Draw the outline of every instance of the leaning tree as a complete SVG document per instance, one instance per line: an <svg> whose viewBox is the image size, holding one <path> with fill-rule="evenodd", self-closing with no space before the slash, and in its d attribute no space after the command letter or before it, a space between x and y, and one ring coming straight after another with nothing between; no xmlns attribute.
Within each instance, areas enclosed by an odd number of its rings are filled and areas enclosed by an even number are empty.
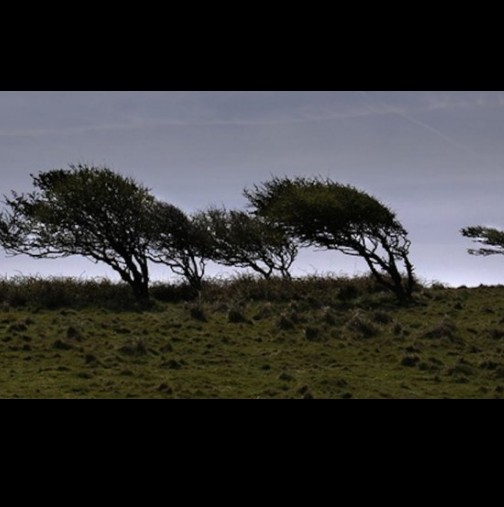
<svg viewBox="0 0 504 507"><path fill-rule="evenodd" d="M155 214L157 203L149 190L132 179L118 174L106 168L100 168L84 165L72 166L68 169L51 170L32 177L35 190L27 194L12 193L12 197L6 197L7 208L0 220L1 241L7 251L14 254L25 254L37 258L58 258L79 255L98 263L102 262L110 266L130 286L137 301L144 303L149 302L149 285L148 252L155 234Z"/></svg>
<svg viewBox="0 0 504 507"><path fill-rule="evenodd" d="M298 253L298 248L295 242L285 233L284 229L266 218L252 215L243 211L212 208L197 215L195 219L211 237L207 254L210 259L225 266L247 268L251 269L268 280L276 273L288 280L291 276L289 271Z"/></svg>
<svg viewBox="0 0 504 507"><path fill-rule="evenodd" d="M270 181L246 190L245 194L256 214L276 223L305 246L313 246L339 251L345 254L363 258L377 282L394 293L400 301L406 301L411 298L415 283L413 266L408 257L410 245L407 232L390 209L378 200L366 193L353 187L318 178L275 178Z"/></svg>
<svg viewBox="0 0 504 507"><path fill-rule="evenodd" d="M167 265L174 273L183 277L194 290L198 291L202 290L202 282L205 272L206 264L210 256L212 239L205 223L197 216L189 216L171 204L159 202L156 208L156 215L155 220L156 232L148 258L155 263Z"/></svg>

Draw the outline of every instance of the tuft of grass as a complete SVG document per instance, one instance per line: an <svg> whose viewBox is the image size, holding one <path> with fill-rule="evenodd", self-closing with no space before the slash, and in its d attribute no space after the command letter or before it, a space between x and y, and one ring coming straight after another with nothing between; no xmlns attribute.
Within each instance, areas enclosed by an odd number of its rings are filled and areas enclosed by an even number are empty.
<svg viewBox="0 0 504 507"><path fill-rule="evenodd" d="M456 324L449 318L445 317L441 322L432 328L425 332L422 336L423 338L434 339L445 338L452 339L456 338L456 334L457 328Z"/></svg>
<svg viewBox="0 0 504 507"><path fill-rule="evenodd" d="M405 356L401 361L401 365L407 367L414 367L420 362L420 358L417 356Z"/></svg>
<svg viewBox="0 0 504 507"><path fill-rule="evenodd" d="M176 360L172 359L168 360L161 363L161 368L172 370L179 370L183 367L182 363Z"/></svg>
<svg viewBox="0 0 504 507"><path fill-rule="evenodd" d="M93 354L86 354L84 359L86 364L96 365L98 362L98 361L97 357Z"/></svg>
<svg viewBox="0 0 504 507"><path fill-rule="evenodd" d="M272 304L268 302L263 306L260 309L253 317L253 320L257 321L266 319L271 317L274 313L273 306Z"/></svg>
<svg viewBox="0 0 504 507"><path fill-rule="evenodd" d="M122 346L117 350L124 355L135 356L142 356L147 354L148 352L146 344L143 339L139 338L140 339L135 339L130 341L126 344Z"/></svg>
<svg viewBox="0 0 504 507"><path fill-rule="evenodd" d="M393 317L388 312L377 310L379 311L375 311L372 315L372 321L378 324L386 325L392 323L393 321Z"/></svg>
<svg viewBox="0 0 504 507"><path fill-rule="evenodd" d="M15 323L11 324L8 328L8 332L13 333L18 333L22 332L27 331L28 328L25 323L21 322L17 323Z"/></svg>
<svg viewBox="0 0 504 507"><path fill-rule="evenodd" d="M59 340L54 341L52 345L52 346L54 349L67 351L72 349L75 347L74 346L70 344L58 339Z"/></svg>
<svg viewBox="0 0 504 507"><path fill-rule="evenodd" d="M66 335L67 339L72 339L78 341L82 341L84 338L82 333L79 329L74 326L70 326L67 328Z"/></svg>
<svg viewBox="0 0 504 507"><path fill-rule="evenodd" d="M305 330L305 339L311 342L322 342L326 340L321 329L318 327L307 327Z"/></svg>
<svg viewBox="0 0 504 507"><path fill-rule="evenodd" d="M231 323L236 324L243 323L247 323L249 322L243 311L237 308L232 308L228 313L228 322Z"/></svg>
<svg viewBox="0 0 504 507"><path fill-rule="evenodd" d="M286 331L293 330L296 326L294 322L287 315L283 314L278 321L277 324L280 329Z"/></svg>
<svg viewBox="0 0 504 507"><path fill-rule="evenodd" d="M360 311L356 311L347 322L346 327L359 337L364 338L370 338L375 336L380 333L380 328L375 325L364 313Z"/></svg>
<svg viewBox="0 0 504 507"><path fill-rule="evenodd" d="M504 330L499 328L492 328L487 330L489 337L495 340L500 340L504 338Z"/></svg>
<svg viewBox="0 0 504 507"><path fill-rule="evenodd" d="M190 307L190 316L194 319L201 322L207 322L208 320L205 311L202 306L198 305L195 305Z"/></svg>

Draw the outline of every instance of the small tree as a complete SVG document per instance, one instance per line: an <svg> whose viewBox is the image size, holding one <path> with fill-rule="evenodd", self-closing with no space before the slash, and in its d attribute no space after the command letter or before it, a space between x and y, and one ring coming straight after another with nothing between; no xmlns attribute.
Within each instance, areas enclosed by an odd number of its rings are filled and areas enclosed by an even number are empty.
<svg viewBox="0 0 504 507"><path fill-rule="evenodd" d="M473 226L462 229L461 232L463 236L474 240L475 243L478 243L486 246L486 247L475 249L469 249L468 252L472 255L489 256L499 254L504 254L504 232L495 228L480 226Z"/></svg>
<svg viewBox="0 0 504 507"><path fill-rule="evenodd" d="M275 222L306 246L315 246L338 251L348 255L362 257L370 268L372 274L378 283L395 293L400 301L410 300L414 286L413 267L408 257L410 242L404 229L390 209L373 197L353 187L339 184L329 180L299 178L292 180L288 178L275 178L269 182L245 191L246 196L258 215ZM405 271L405 278L400 272L398 263L402 263Z"/></svg>
<svg viewBox="0 0 504 507"><path fill-rule="evenodd" d="M210 234L211 240L209 255L212 260L226 266L249 268L268 279L277 271L284 278L291 278L289 270L297 255L298 249L295 243L285 234L284 230L265 218L253 216L243 211L219 209L211 209L198 215L196 219L206 230Z"/></svg>
<svg viewBox="0 0 504 507"><path fill-rule="evenodd" d="M155 232L153 218L156 206L154 198L147 189L130 178L126 178L107 169L78 165L66 170L51 170L32 177L35 191L21 196L13 192L11 198L6 198L7 212L2 215L1 240L7 251L14 254L25 254L37 258L57 258L80 255L93 261L105 263L118 273L123 281L129 284L137 301L145 303L149 300L149 277L147 254Z"/></svg>
<svg viewBox="0 0 504 507"><path fill-rule="evenodd" d="M205 225L197 216L189 217L179 209L167 203L158 203L156 215L156 226L157 230L149 258L156 263L167 265L174 273L184 277L193 289L200 291L202 287L202 282L205 272L205 266L210 254L211 239Z"/></svg>

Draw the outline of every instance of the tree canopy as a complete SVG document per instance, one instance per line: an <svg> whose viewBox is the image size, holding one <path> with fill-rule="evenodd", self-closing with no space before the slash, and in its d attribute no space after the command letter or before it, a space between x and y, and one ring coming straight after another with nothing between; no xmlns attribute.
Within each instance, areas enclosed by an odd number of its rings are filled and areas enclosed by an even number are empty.
<svg viewBox="0 0 504 507"><path fill-rule="evenodd" d="M462 229L461 232L463 236L474 240L474 242L485 246L477 249L469 249L468 252L472 255L489 256L499 254L504 254L504 231L494 228L479 226L473 226Z"/></svg>
<svg viewBox="0 0 504 507"><path fill-rule="evenodd" d="M410 244L406 231L397 219L395 213L377 199L362 191L350 186L327 180L316 178L275 178L270 181L246 190L245 194L256 214L276 223L290 235L297 238L304 246L314 246L340 251L345 254L362 257L378 282L395 293L400 300L410 299L414 285L413 267L408 257ZM398 263L402 263L406 277L400 273Z"/></svg>
<svg viewBox="0 0 504 507"><path fill-rule="evenodd" d="M277 274L290 279L290 269L301 246L316 246L363 258L378 283L395 293L401 301L410 300L415 283L414 269L409 259L410 243L407 232L391 209L374 197L354 187L319 178L275 178L244 192L250 204L249 211L212 208L189 216L173 205L157 200L146 187L105 167L78 165L32 175L34 190L26 194L13 193L6 200L7 209L0 215L0 242L8 252L40 258L58 258L77 255L109 265L131 287L136 300L149 301L149 262L165 264L175 273L184 277L194 289L200 291L207 261L211 260L226 266L249 268L267 279ZM504 232L478 227L464 229L463 233L488 247L474 252L484 255L504 252Z"/></svg>
<svg viewBox="0 0 504 507"><path fill-rule="evenodd" d="M147 253L155 233L155 221L156 201L147 188L106 168L78 165L65 169L51 170L32 177L35 189L32 193L19 195L14 192L11 197L5 197L8 210L2 217L2 240L7 251L16 254L25 254L38 258L58 258L76 255L84 256L95 262L102 262L108 265L121 276L122 280L129 283L137 300L148 300L149 272L147 262Z"/></svg>
<svg viewBox="0 0 504 507"><path fill-rule="evenodd" d="M209 255L212 260L226 266L249 268L264 277L269 278L276 272L285 278L290 278L289 270L297 255L298 249L296 245L284 231L273 222L262 217L251 215L243 211L212 208L202 213L197 217L198 221L210 235L211 239Z"/></svg>
<svg viewBox="0 0 504 507"><path fill-rule="evenodd" d="M211 255L211 249L212 239L205 223L197 216L189 216L179 209L169 203L158 203L155 220L157 232L153 241L149 257L153 262L167 265L175 274L183 276L192 288L199 291L202 287L202 280L204 276L206 263Z"/></svg>

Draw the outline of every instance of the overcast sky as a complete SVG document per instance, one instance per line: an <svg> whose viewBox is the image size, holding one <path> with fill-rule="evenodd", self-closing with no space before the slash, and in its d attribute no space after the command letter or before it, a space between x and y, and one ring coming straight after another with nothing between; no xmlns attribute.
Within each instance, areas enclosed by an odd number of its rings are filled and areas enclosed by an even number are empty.
<svg viewBox="0 0 504 507"><path fill-rule="evenodd" d="M212 204L243 208L242 189L276 175L300 176L321 175L359 187L393 207L412 238L411 257L419 277L427 281L437 280L453 285L504 284L504 257L482 258L469 256L465 251L472 244L458 234L461 227L478 224L504 227L504 92L364 91L319 91L61 92L5 92L0 92L0 155L1 193L31 190L30 173L65 167L72 163L103 165L143 182L158 196L190 212ZM2 253L0 275L26 274L115 277L110 269L80 258L61 260L33 260L23 257L7 258ZM333 272L351 274L367 271L360 261L334 253L304 252L294 266L294 274ZM168 273L157 266L153 271L155 278L168 279ZM210 274L224 273L226 269L213 267Z"/></svg>

